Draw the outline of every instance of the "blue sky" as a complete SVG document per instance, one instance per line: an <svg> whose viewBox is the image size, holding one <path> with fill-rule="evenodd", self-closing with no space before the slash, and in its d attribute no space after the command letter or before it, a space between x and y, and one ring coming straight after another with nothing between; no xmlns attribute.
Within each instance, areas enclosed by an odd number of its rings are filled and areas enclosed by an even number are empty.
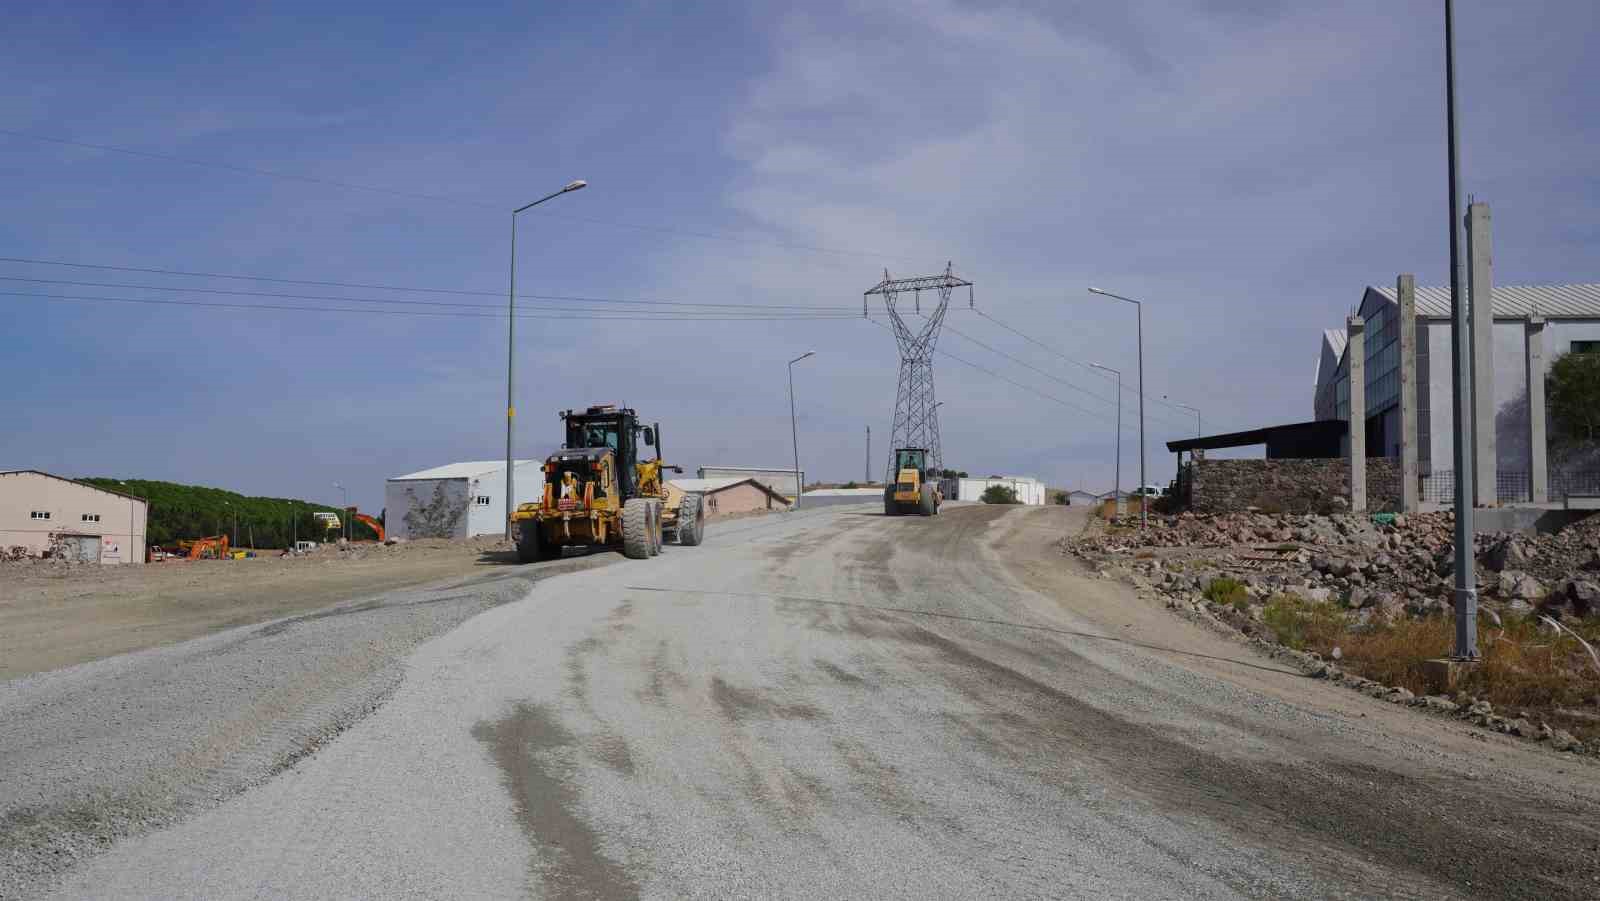
<svg viewBox="0 0 1600 901"><path fill-rule="evenodd" d="M902 4L482 4L286 5L224 12L202 4L73 4L11 13L0 46L0 129L451 199L429 199L145 158L0 134L0 257L493 293L506 290L508 211L576 177L592 186L523 214L518 224L520 292L709 303L854 307L886 267L896 276L934 273L952 259L986 313L1073 358L1126 370L1124 484L1137 473L1132 309L1086 295L1090 283L1144 299L1151 480L1165 482L1173 463L1160 442L1192 432L1193 415L1153 402L1161 396L1202 408L1207 432L1309 418L1319 331L1340 324L1364 288L1409 270L1425 285L1448 279L1440 3L923 3ZM381 507L383 478L441 463L503 454L505 322L488 318L222 310L0 296L0 373L8 387L0 467L198 482L255 493L337 500L336 480L365 508ZM861 319L657 322L526 319L518 330L518 447L540 454L558 437L558 408L623 401L663 424L670 457L683 464L788 465L786 360L816 350L796 371L802 464L814 477L860 478L865 426L886 453L897 365L891 335ZM1584 55L1600 38L1594 3L1458 4L1464 188L1493 206L1498 283L1600 281L1595 67ZM1059 485L1110 486L1113 411L1110 382L961 309L948 326L1026 363L1024 367L947 331L940 347L1056 400L941 358L936 368L947 463L972 471L1038 474ZM3 281L3 292L273 303L157 290L178 286L428 301L421 295L0 263L0 276L138 285L114 288ZM498 304L494 295L449 295L450 302Z"/></svg>

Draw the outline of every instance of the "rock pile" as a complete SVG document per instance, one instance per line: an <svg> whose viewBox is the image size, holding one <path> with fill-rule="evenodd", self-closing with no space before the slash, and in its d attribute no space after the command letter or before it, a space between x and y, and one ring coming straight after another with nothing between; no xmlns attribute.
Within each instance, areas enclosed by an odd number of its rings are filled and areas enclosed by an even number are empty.
<svg viewBox="0 0 1600 901"><path fill-rule="evenodd" d="M1311 601L1336 601L1365 617L1377 612L1423 616L1450 612L1454 558L1452 513L1438 513L1375 518L1361 515L1287 515L1252 513L1201 515L1152 516L1142 533L1132 521L1116 521L1105 531L1065 540L1065 549L1099 567L1125 565L1149 583L1175 594L1204 589L1214 577L1229 576L1242 582L1253 599L1284 591ZM1486 609L1494 613L1538 611L1547 615L1583 617L1600 612L1600 517L1594 517L1552 535L1486 533L1475 536L1479 594Z"/></svg>

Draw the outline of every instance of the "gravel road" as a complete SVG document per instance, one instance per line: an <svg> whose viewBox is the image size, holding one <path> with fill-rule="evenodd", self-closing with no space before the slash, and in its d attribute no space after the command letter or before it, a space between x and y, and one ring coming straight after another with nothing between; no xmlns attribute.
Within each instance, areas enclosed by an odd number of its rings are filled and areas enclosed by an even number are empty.
<svg viewBox="0 0 1600 901"><path fill-rule="evenodd" d="M868 507L831 508L716 526L701 549L669 547L653 561L595 557L505 570L464 583L397 592L328 611L0 684L0 893L68 897L662 897L1600 897L1600 767L1316 683L1073 568L1051 543L1081 523L1079 510L949 506L937 518L883 517Z"/></svg>

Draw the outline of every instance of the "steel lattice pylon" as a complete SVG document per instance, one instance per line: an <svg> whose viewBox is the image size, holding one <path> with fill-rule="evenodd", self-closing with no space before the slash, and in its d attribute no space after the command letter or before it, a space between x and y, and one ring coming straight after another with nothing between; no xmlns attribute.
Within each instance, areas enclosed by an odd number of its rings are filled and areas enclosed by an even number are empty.
<svg viewBox="0 0 1600 901"><path fill-rule="evenodd" d="M868 297L882 295L899 349L901 359L890 445L887 482L893 476L893 449L911 447L927 449L931 468L943 469L932 361L936 343L953 289L960 286L971 287L972 283L954 275L949 263L942 275L904 279L891 279L886 269L882 282L863 294L864 316ZM920 295L921 290L938 291L938 304L916 331L907 324L897 308L898 296L907 292L914 292L916 313L921 316Z"/></svg>

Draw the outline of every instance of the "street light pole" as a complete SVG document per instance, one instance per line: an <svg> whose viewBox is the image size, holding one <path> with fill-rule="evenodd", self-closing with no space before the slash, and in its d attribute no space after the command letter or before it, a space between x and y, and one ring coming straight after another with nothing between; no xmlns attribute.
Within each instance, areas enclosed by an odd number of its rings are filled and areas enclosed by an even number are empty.
<svg viewBox="0 0 1600 901"><path fill-rule="evenodd" d="M1138 359L1139 401L1140 485L1141 506L1140 527L1145 529L1147 522L1147 500L1142 494L1146 478L1144 389L1142 327L1142 302L1090 286L1088 292L1133 304L1136 308L1136 316Z"/></svg>
<svg viewBox="0 0 1600 901"><path fill-rule="evenodd" d="M1120 451L1122 383L1121 372L1097 363L1091 363L1091 367L1098 368L1113 373L1116 378L1116 403L1117 413L1116 418L1114 472L1113 507L1114 511L1121 507L1120 489L1120 465L1121 455Z"/></svg>
<svg viewBox="0 0 1600 901"><path fill-rule="evenodd" d="M343 495L344 507L342 511L343 515L340 517L341 523L341 533L348 541L348 529L349 531L348 491L341 483L335 482L332 487L340 489Z"/></svg>
<svg viewBox="0 0 1600 901"><path fill-rule="evenodd" d="M516 229L517 215L522 212L560 195L587 187L587 182L583 180L574 180L559 190L511 211L511 222L510 272L508 294L508 349L507 372L507 406L505 504L505 536L508 541L514 540L511 517L515 507L514 496L513 426L515 414L513 388L516 249Z"/></svg>
<svg viewBox="0 0 1600 901"><path fill-rule="evenodd" d="M1472 499L1469 483L1474 464L1470 437L1475 429L1471 391L1467 381L1471 366L1468 342L1468 306L1463 302L1464 264L1460 250L1460 233L1462 222L1459 212L1458 168L1459 162L1455 86L1453 0L1445 0L1445 18L1449 216L1450 227L1453 400L1455 413L1453 442L1455 527L1454 600L1456 623L1454 657L1459 660L1477 660L1476 621L1477 595L1474 568L1474 535ZM1471 303L1490 303L1490 298L1472 297Z"/></svg>
<svg viewBox="0 0 1600 901"><path fill-rule="evenodd" d="M1172 406L1192 412L1196 415L1197 427L1196 438L1202 437L1201 413L1197 408L1187 405L1170 401L1170 399L1167 395L1163 395L1163 399L1168 401Z"/></svg>
<svg viewBox="0 0 1600 901"><path fill-rule="evenodd" d="M799 509L803 488L801 472L798 457L797 428L793 381L793 368L794 364L814 355L814 351L810 351L788 362L788 371L789 391L791 406L791 423L794 454L794 469L796 481L796 493L793 504L791 509Z"/></svg>

